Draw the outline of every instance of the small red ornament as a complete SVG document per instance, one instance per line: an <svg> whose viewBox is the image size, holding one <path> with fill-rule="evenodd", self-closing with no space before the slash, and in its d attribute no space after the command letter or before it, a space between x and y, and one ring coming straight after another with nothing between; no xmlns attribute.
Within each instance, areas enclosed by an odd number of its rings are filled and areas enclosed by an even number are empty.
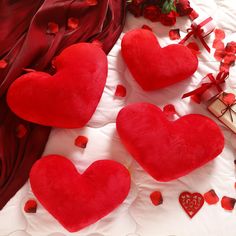
<svg viewBox="0 0 236 236"><path fill-rule="evenodd" d="M144 29L152 31L152 28L147 25L144 24L141 28Z"/></svg>
<svg viewBox="0 0 236 236"><path fill-rule="evenodd" d="M182 192L179 197L179 201L182 207L191 219L199 210L200 210L204 203L204 199L202 195L199 193Z"/></svg>
<svg viewBox="0 0 236 236"><path fill-rule="evenodd" d="M125 97L126 95L126 89L123 85L119 84L120 85L117 85L115 93L115 96L120 97Z"/></svg>
<svg viewBox="0 0 236 236"><path fill-rule="evenodd" d="M67 25L69 29L73 30L78 28L79 24L79 19L74 17L70 17L69 19L68 17Z"/></svg>
<svg viewBox="0 0 236 236"><path fill-rule="evenodd" d="M167 105L163 107L163 112L168 116L172 116L176 114L177 113L175 109L174 105L170 104L167 104Z"/></svg>
<svg viewBox="0 0 236 236"><path fill-rule="evenodd" d="M0 59L0 69L2 69L7 68L5 67L9 64L5 61L7 60L2 59L1 61Z"/></svg>
<svg viewBox="0 0 236 236"><path fill-rule="evenodd" d="M78 136L75 140L75 145L81 148L86 148L88 142L88 138L85 136Z"/></svg>
<svg viewBox="0 0 236 236"><path fill-rule="evenodd" d="M50 34L54 34L58 33L59 29L59 27L57 23L53 22L49 22L48 24L47 33Z"/></svg>
<svg viewBox="0 0 236 236"><path fill-rule="evenodd" d="M222 208L226 209L224 210L229 210L229 211L233 210L235 205L236 199L225 196L223 196L223 198L221 200L221 204Z"/></svg>
<svg viewBox="0 0 236 236"><path fill-rule="evenodd" d="M204 194L204 198L206 202L210 205L215 204L219 201L219 198L213 189L210 190Z"/></svg>
<svg viewBox="0 0 236 236"><path fill-rule="evenodd" d="M31 199L32 200L29 200L25 203L24 210L26 213L36 213L37 209L37 202L35 200Z"/></svg>
<svg viewBox="0 0 236 236"><path fill-rule="evenodd" d="M162 195L160 191L155 191L150 194L150 198L153 204L153 205L158 206L156 205L161 205L163 203L163 199Z"/></svg>
<svg viewBox="0 0 236 236"><path fill-rule="evenodd" d="M19 124L16 129L16 135L18 138L22 138L26 135L27 131L26 127L22 124Z"/></svg>
<svg viewBox="0 0 236 236"><path fill-rule="evenodd" d="M171 40L175 40L180 39L180 30L178 29L171 29L169 32L169 37Z"/></svg>

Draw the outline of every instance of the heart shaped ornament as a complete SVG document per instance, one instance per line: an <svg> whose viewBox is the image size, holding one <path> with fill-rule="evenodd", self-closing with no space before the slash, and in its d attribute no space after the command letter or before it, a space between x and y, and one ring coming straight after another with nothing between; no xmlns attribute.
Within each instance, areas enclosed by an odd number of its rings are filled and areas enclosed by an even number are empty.
<svg viewBox="0 0 236 236"><path fill-rule="evenodd" d="M103 92L107 76L108 65L106 56L102 49L95 45L90 43L78 43L63 50L61 54L55 58L54 65L56 69L56 73L52 76L43 72L31 72L23 75L14 81L10 87L7 94L7 102L12 111L21 118L31 122L37 123L43 125L64 128L76 128L83 127L89 121L97 106Z"/></svg>
<svg viewBox="0 0 236 236"><path fill-rule="evenodd" d="M133 77L144 90L149 91L158 89L163 88L189 78L197 70L198 64L198 60L196 56L187 47L182 45L176 44L169 45L163 48L161 48L158 41L156 37L150 30L141 29L137 29L128 32L124 36L122 40L121 49L122 55Z"/></svg>
<svg viewBox="0 0 236 236"><path fill-rule="evenodd" d="M77 170L71 161L64 157L56 155L51 155L42 158L35 163L30 172L30 182L33 192L39 201L45 208L53 216L70 232L74 232L94 223L111 212L123 202L129 193L130 187L130 176L128 170L121 164L111 160L99 160L90 165L83 174L78 173Z"/></svg>
<svg viewBox="0 0 236 236"><path fill-rule="evenodd" d="M193 218L196 214L202 207L204 203L204 199L202 195L199 193L194 193L184 192L180 194L179 199L180 204L184 210L188 215L191 218Z"/></svg>
<svg viewBox="0 0 236 236"><path fill-rule="evenodd" d="M116 124L117 130L122 142L128 151L133 157L143 168L147 172L155 179L159 181L169 181L179 178L204 165L218 156L222 151L224 147L224 138L222 133L216 123L209 118L198 114L193 114L184 116L175 121L169 121L161 110L155 105L147 103L131 104L123 108L119 113L117 117Z"/></svg>

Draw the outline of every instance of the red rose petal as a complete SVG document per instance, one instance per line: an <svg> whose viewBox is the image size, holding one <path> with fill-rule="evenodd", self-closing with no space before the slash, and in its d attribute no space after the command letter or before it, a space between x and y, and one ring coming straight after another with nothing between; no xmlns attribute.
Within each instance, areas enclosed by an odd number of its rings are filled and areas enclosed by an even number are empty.
<svg viewBox="0 0 236 236"><path fill-rule="evenodd" d="M180 39L180 30L178 29L173 29L169 31L169 38L172 40Z"/></svg>
<svg viewBox="0 0 236 236"><path fill-rule="evenodd" d="M86 148L88 142L88 138L85 136L78 136L75 140L75 145L81 148Z"/></svg>
<svg viewBox="0 0 236 236"><path fill-rule="evenodd" d="M29 200L25 203L24 210L26 213L36 213L37 209L37 202L34 200Z"/></svg>
<svg viewBox="0 0 236 236"><path fill-rule="evenodd" d="M120 85L117 85L115 93L115 96L120 97L125 97L126 95L126 88L122 85L118 84Z"/></svg>
<svg viewBox="0 0 236 236"><path fill-rule="evenodd" d="M234 103L235 101L235 95L232 93L225 93L227 94L223 94L223 98L222 99L225 104L230 105Z"/></svg>
<svg viewBox="0 0 236 236"><path fill-rule="evenodd" d="M59 27L57 23L53 22L49 22L48 25L47 33L50 34L55 34L59 31Z"/></svg>
<svg viewBox="0 0 236 236"><path fill-rule="evenodd" d="M233 65L235 61L236 57L233 53L227 52L224 58L223 59L223 63L231 65Z"/></svg>
<svg viewBox="0 0 236 236"><path fill-rule="evenodd" d="M175 115L176 113L176 111L174 105L170 104L166 104L168 105L164 106L163 111L167 116Z"/></svg>
<svg viewBox="0 0 236 236"><path fill-rule="evenodd" d="M204 198L206 202L210 205L215 204L219 201L219 198L213 189L210 190L204 194Z"/></svg>
<svg viewBox="0 0 236 236"><path fill-rule="evenodd" d="M22 138L26 135L27 131L26 127L22 124L19 124L16 129L16 135L18 138Z"/></svg>
<svg viewBox="0 0 236 236"><path fill-rule="evenodd" d="M98 1L96 0L86 0L87 3L91 6L97 5L98 3Z"/></svg>
<svg viewBox="0 0 236 236"><path fill-rule="evenodd" d="M215 53L214 54L215 59L218 61L222 61L222 59L223 59L225 55L225 51L224 50L216 49Z"/></svg>
<svg viewBox="0 0 236 236"><path fill-rule="evenodd" d="M191 42L187 44L187 47L191 50L193 54L198 55L201 53L199 48L198 44L194 42Z"/></svg>
<svg viewBox="0 0 236 236"><path fill-rule="evenodd" d="M220 67L220 71L223 72L229 72L230 66L229 64L223 63L221 61Z"/></svg>
<svg viewBox="0 0 236 236"><path fill-rule="evenodd" d="M162 204L163 203L163 199L162 195L160 191L155 191L150 194L150 198L154 206L155 205L156 206Z"/></svg>
<svg viewBox="0 0 236 236"><path fill-rule="evenodd" d="M215 39L213 42L213 46L212 47L216 49L219 49L223 50L224 48L224 43L220 40L222 39Z"/></svg>
<svg viewBox="0 0 236 236"><path fill-rule="evenodd" d="M223 30L219 29L215 29L214 33L215 31L215 38L217 39L221 39L221 40L225 38L225 32Z"/></svg>
<svg viewBox="0 0 236 236"><path fill-rule="evenodd" d="M5 61L7 60L2 59L1 61L0 59L0 69L2 69L7 68L5 67L9 64Z"/></svg>
<svg viewBox="0 0 236 236"><path fill-rule="evenodd" d="M68 28L73 30L78 28L79 24L79 19L74 17L69 17L71 18L68 18L67 24Z"/></svg>
<svg viewBox="0 0 236 236"><path fill-rule="evenodd" d="M152 28L147 25L144 25L140 28L152 31Z"/></svg>
<svg viewBox="0 0 236 236"><path fill-rule="evenodd" d="M225 50L227 52L229 52L235 54L236 52L236 42L232 41L228 43L227 44Z"/></svg>
<svg viewBox="0 0 236 236"><path fill-rule="evenodd" d="M233 210L235 205L236 199L225 196L221 199L221 204L222 208L224 208L226 210Z"/></svg>

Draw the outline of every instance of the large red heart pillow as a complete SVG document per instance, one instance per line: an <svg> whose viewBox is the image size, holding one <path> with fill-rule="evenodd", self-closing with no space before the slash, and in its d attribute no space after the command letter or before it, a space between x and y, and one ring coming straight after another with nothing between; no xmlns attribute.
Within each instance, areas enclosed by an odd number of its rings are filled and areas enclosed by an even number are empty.
<svg viewBox="0 0 236 236"><path fill-rule="evenodd" d="M45 208L70 232L74 232L94 223L111 212L122 203L128 194L130 187L130 176L128 171L123 165L111 160L103 160L97 161L90 165L83 174L78 173L73 163L64 157L56 155L51 155L42 158L35 163L30 172L30 181L33 193Z"/></svg>
<svg viewBox="0 0 236 236"><path fill-rule="evenodd" d="M13 112L20 117L26 120L43 125L67 128L83 127L89 121L95 110L101 97L105 85L107 74L107 57L101 48L94 44L86 43L78 43L67 48L58 56L56 57L54 62L57 72L52 76L43 72L34 72L28 73L18 78L10 87L7 96L7 102Z"/></svg>
<svg viewBox="0 0 236 236"><path fill-rule="evenodd" d="M129 152L140 165L154 178L159 181L169 181L180 177L186 175L192 171L218 156L222 152L224 145L224 138L217 124L207 117L197 114L193 114L184 116L175 121L169 121L161 110L153 104L145 103L138 103L126 106L119 112L116 123L118 133L123 143Z"/></svg>
<svg viewBox="0 0 236 236"><path fill-rule="evenodd" d="M198 64L198 60L196 56L192 53L190 49L183 45L174 44L161 48L155 35L151 31L144 29L137 29L128 32L124 36L122 40L121 49L122 55L131 73L134 78L143 89L148 91L153 90L160 89L186 79L190 77L197 70Z"/></svg>

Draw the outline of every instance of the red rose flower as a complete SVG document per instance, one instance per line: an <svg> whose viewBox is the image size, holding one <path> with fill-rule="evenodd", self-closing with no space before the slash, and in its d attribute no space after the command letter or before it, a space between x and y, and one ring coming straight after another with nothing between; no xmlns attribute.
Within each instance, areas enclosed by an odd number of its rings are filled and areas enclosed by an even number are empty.
<svg viewBox="0 0 236 236"><path fill-rule="evenodd" d="M153 5L148 5L150 6L146 6L144 9L143 16L148 19L152 21L152 22L156 22L159 21L161 13L161 9L157 6Z"/></svg>
<svg viewBox="0 0 236 236"><path fill-rule="evenodd" d="M176 22L176 13L175 11L171 11L167 14L161 14L160 19L160 21L163 25L168 26L173 26Z"/></svg>
<svg viewBox="0 0 236 236"><path fill-rule="evenodd" d="M190 15L193 10L190 5L189 1L187 0L178 0L176 4L176 8L177 12L180 16L183 16Z"/></svg>

